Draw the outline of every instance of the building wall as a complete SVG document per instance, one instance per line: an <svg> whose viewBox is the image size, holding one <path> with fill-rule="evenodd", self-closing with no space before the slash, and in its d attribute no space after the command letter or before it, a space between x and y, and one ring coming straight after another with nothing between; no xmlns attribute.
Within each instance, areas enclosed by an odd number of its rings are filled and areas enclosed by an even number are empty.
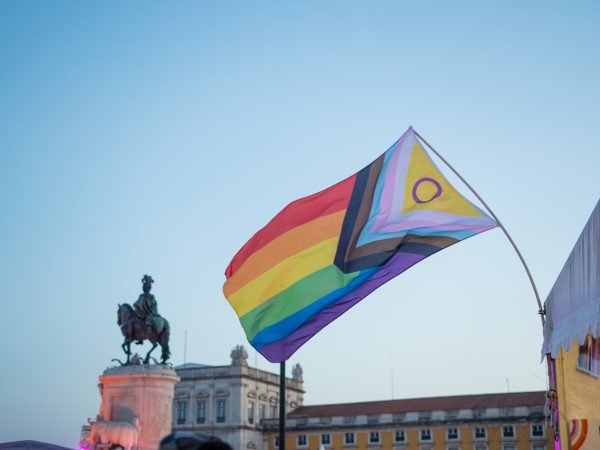
<svg viewBox="0 0 600 450"><path fill-rule="evenodd" d="M319 405L300 408L303 404L303 384L301 370L298 366L292 378L286 378L286 409L289 414L286 423L286 450L320 450L322 434L330 434L330 442L324 445L324 450L475 450L553 450L552 432L545 427L544 404L544 393L488 394L481 396L461 396L410 400L417 409L398 410L396 402L408 401L373 402L375 408L363 413L353 409L356 404ZM197 431L218 436L228 442L237 450L277 450L279 375L249 367L244 358L239 356L243 349L236 348L232 354L232 366L206 366L190 364L175 369L181 380L175 387L173 431ZM529 404L514 403L507 407L484 406L490 397L504 397L513 395L522 400L522 394L527 396ZM196 407L198 400L206 403L205 421L199 424ZM216 413L218 401L224 401L226 406L225 419L218 422ZM505 424L514 426L514 437L504 437L502 428ZM542 426L544 436L532 437L532 425ZM421 440L421 429L430 429L432 438L429 442ZM178 402L185 402L185 418L178 420ZM458 439L448 439L448 428L458 428ZM476 427L485 427L485 438L475 438ZM456 404L448 405L448 398L471 398ZM345 443L345 433L354 433L354 444ZM370 442L370 432L379 432L379 442ZM422 404L433 401L438 407L424 410ZM396 440L396 431L404 431L405 440L401 442ZM298 445L298 435L306 436L306 445ZM247 407L253 404L253 421L249 416ZM261 418L260 405L264 405L265 417ZM326 410L331 412L326 414L314 413ZM330 411L344 411L335 414Z"/></svg>
<svg viewBox="0 0 600 450"><path fill-rule="evenodd" d="M364 428L328 428L295 430L293 424L286 430L286 450L319 450L321 443L321 434L331 434L331 445L324 445L324 450L448 450L452 449L469 450L502 450L506 449L523 450L533 450L538 447L548 450L553 450L553 442L550 427L546 428L544 421L540 418L533 420L518 419L525 423L506 421L494 423L488 421L476 422L467 424L455 423L448 423L432 425L421 425L400 427L396 426L391 426ZM278 431L271 429L267 442L267 450L278 450L275 442ZM531 437L531 424L543 425L544 429L544 437ZM514 438L502 438L502 425L514 425ZM420 431L424 428L430 428L433 440L425 442L420 440ZM447 440L447 428L458 428L459 436L457 440ZM380 444L369 443L369 433L377 430L380 434ZM485 427L487 437L478 439L474 437L475 427ZM351 432L355 434L355 445L344 444L345 432ZM406 439L404 442L395 442L395 430L404 430ZM299 435L306 436L307 446L299 446L297 440Z"/></svg>
<svg viewBox="0 0 600 450"><path fill-rule="evenodd" d="M592 374L578 368L578 362L580 345L575 339L568 352L562 349L555 361L556 365L558 398L560 427L561 447L565 449L569 448L568 437L568 426L567 421L573 419L586 419L598 421L600 417L600 395L590 395L590 393L598 392L600 385L600 373Z"/></svg>
<svg viewBox="0 0 600 450"><path fill-rule="evenodd" d="M234 449L262 450L266 447L261 420L261 409L260 405L264 405L265 419L274 419L278 418L279 392L279 376L274 374L249 367L243 361L240 365L220 366L206 366L191 364L175 368L181 380L175 387L175 394L173 408L173 431L195 431L217 436L231 444ZM301 379L286 378L286 409L290 411L302 405L304 392ZM203 422L198 421L198 402L205 402L205 417ZM219 402L225 402L225 420L218 420L217 411ZM181 402L184 406L184 414L179 414ZM253 414L249 414L249 407L252 403Z"/></svg>

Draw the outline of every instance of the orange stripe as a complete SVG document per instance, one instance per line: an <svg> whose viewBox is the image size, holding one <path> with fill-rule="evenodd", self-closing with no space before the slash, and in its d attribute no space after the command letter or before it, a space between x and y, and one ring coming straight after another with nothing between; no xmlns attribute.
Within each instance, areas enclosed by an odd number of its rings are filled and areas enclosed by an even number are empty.
<svg viewBox="0 0 600 450"><path fill-rule="evenodd" d="M588 426L587 419L581 419L581 432L578 439L572 447L572 450L579 450L582 446L585 441L587 436Z"/></svg>
<svg viewBox="0 0 600 450"><path fill-rule="evenodd" d="M303 225L324 216L347 209L353 191L356 174L318 193L293 201L282 210L264 227L255 234L238 252L230 263L225 272L226 277L230 278L245 262L251 255L265 246L274 239L298 226Z"/></svg>
<svg viewBox="0 0 600 450"><path fill-rule="evenodd" d="M339 235L346 210L338 212L321 217L294 228L277 237L268 244L250 256L236 272L225 283L223 288L225 296L228 297L252 280L283 260L323 241Z"/></svg>

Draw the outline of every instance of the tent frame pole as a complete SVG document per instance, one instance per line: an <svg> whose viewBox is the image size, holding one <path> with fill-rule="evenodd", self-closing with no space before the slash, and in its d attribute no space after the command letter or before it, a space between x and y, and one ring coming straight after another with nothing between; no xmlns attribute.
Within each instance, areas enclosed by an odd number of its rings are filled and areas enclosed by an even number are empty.
<svg viewBox="0 0 600 450"><path fill-rule="evenodd" d="M468 182L461 176L459 172L428 143L420 134L413 130L418 138L463 182L487 210L502 230L517 254L526 272L535 295L538 306L538 312L540 315L543 326L545 323L545 312L540 299L538 291L528 266L525 261L519 249L505 227L489 206Z"/></svg>
<svg viewBox="0 0 600 450"><path fill-rule="evenodd" d="M418 139L424 143L468 188L488 211L508 239L519 258L526 272L535 295L538 307L538 313L541 319L542 327L545 325L545 309L542 305L538 291L529 268L516 244L502 223L489 206L475 190L448 161L439 153L418 133L413 129L414 132ZM556 395L557 384L554 359L548 353L546 356L549 384L548 401L556 403L558 398L551 398ZM560 449L560 441L556 440L558 436L555 432L555 449ZM552 414L557 414L558 408Z"/></svg>

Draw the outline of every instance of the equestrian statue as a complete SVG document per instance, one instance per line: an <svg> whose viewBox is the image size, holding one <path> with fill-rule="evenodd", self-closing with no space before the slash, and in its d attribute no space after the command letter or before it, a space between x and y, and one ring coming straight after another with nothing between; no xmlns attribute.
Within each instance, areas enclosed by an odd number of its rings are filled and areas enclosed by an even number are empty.
<svg viewBox="0 0 600 450"><path fill-rule="evenodd" d="M142 280L142 288L143 292L138 298L132 306L126 303L118 305L118 324L125 339L122 346L127 358L125 363L120 364L125 365L130 364L131 350L131 343L134 342L139 345L146 339L150 341L152 347L146 355L143 361L144 364L149 364L152 351L159 345L161 346L161 364L165 364L170 356L169 343L170 327L168 321L158 313L157 302L154 296L150 292L154 281L151 276L145 274Z"/></svg>

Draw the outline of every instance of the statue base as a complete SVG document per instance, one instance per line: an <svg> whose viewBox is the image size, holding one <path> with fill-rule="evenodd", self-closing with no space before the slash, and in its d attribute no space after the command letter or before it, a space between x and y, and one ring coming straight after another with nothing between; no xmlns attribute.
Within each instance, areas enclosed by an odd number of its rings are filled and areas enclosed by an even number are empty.
<svg viewBox="0 0 600 450"><path fill-rule="evenodd" d="M129 365L106 369L99 378L99 387L102 399L100 414L105 421L133 423L136 417L139 422L139 432L138 450L157 450L161 439L170 433L172 428L172 407L174 395L174 386L180 379L171 367L166 365Z"/></svg>

